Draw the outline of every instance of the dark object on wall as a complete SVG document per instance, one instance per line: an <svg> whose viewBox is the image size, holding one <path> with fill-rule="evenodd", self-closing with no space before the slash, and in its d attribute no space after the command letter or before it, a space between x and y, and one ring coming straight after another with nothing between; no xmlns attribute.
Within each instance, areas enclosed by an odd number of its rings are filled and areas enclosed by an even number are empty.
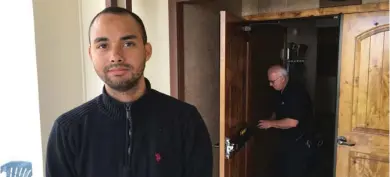
<svg viewBox="0 0 390 177"><path fill-rule="evenodd" d="M288 43L290 51L289 49L290 54L289 52L289 58L290 60L294 60L298 58L299 58L303 59L306 55L306 54L308 47L306 44L298 44L291 42L289 43Z"/></svg>
<svg viewBox="0 0 390 177"><path fill-rule="evenodd" d="M362 4L362 0L320 0L320 8L331 7L343 6L354 5L358 5Z"/></svg>
<svg viewBox="0 0 390 177"><path fill-rule="evenodd" d="M305 84L306 79L305 78L306 68L305 64L308 47L306 44L297 44L293 42L289 42L291 43L288 43L288 54L287 65L287 69L289 73L290 80L294 81L295 82L299 82L303 84Z"/></svg>

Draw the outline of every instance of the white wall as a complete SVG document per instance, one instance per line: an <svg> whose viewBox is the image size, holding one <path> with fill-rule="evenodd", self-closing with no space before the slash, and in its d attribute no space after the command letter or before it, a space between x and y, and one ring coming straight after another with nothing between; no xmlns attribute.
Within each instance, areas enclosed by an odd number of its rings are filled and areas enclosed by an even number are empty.
<svg viewBox="0 0 390 177"><path fill-rule="evenodd" d="M97 94L95 90L101 90L101 87L92 67L90 66L87 53L88 46L87 33L90 19L99 11L105 7L104 0L40 0L33 0L34 8L35 29L39 87L39 95L41 119L42 144L43 158L45 158L46 146L49 134L54 120L61 114L76 106L85 102L89 95Z"/></svg>
<svg viewBox="0 0 390 177"><path fill-rule="evenodd" d="M170 94L169 52L169 37L168 6L168 0L133 0L133 12L140 16L140 17L144 22L146 29L148 37L148 41L152 44L153 49L153 53L151 58L148 62L146 66L145 75L150 81L153 88L166 94Z"/></svg>
<svg viewBox="0 0 390 177"><path fill-rule="evenodd" d="M80 16L81 14L82 30L81 32L82 36L82 53L83 51L82 57L85 80L84 84L85 84L85 101L92 99L98 95L102 92L103 83L100 78L96 74L92 63L89 57L88 52L89 43L88 32L89 26L92 19L95 15L105 8L105 0L78 0L82 2L81 3ZM76 0L71 0L74 1Z"/></svg>
<svg viewBox="0 0 390 177"><path fill-rule="evenodd" d="M14 158L22 161L24 157L28 160L34 159L34 176L43 176L43 167L45 156L47 140L54 120L63 113L100 94L102 90L103 83L96 75L88 55L88 28L93 16L105 8L105 0L35 0L26 2L22 8L21 16L16 16L11 19L3 18L14 25L10 29L0 28L7 31L0 33L12 37L1 48L7 53L2 61L6 64L0 71L4 79L2 83L8 85L0 87L1 98L6 105L1 107L2 115L0 121L0 138L4 144L11 144L7 146L2 146L0 150L0 165ZM154 0L135 0L133 10L143 19L146 26L149 39L153 47L153 56L147 64L145 74L151 81L154 88L169 95L169 52L168 19L168 1ZM11 1L7 1L10 5L0 6L0 17L7 17L13 13L1 10L4 7L17 6ZM12 134L11 139L6 139L12 132L8 131L14 131L21 134ZM124 7L124 0L118 3ZM34 43L34 29L36 46ZM14 112L19 113L14 116Z"/></svg>
<svg viewBox="0 0 390 177"><path fill-rule="evenodd" d="M0 95L1 102L0 107L1 114L0 119L0 167L11 161L23 161L32 162L32 169L38 169L33 174L38 177L42 176L42 161L40 127L40 120L38 94L38 86L35 45L34 32L34 24L32 2L28 1L2 1L0 8L0 20L2 24L0 31L2 35L2 41L0 44L2 65L0 71L1 78ZM5 171L0 176L6 176ZM17 11L14 10L17 6Z"/></svg>

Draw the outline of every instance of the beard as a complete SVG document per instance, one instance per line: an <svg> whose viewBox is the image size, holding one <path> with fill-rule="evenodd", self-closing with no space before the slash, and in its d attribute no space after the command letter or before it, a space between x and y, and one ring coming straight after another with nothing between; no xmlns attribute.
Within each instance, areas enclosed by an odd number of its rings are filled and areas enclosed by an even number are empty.
<svg viewBox="0 0 390 177"><path fill-rule="evenodd" d="M136 71L133 66L132 66L128 64L113 64L105 67L103 71L103 75L101 76L100 77L106 85L115 90L120 92L124 92L130 90L134 88L138 85L139 81L142 77L143 76L146 63L146 59L145 59L139 71ZM112 68L116 68L117 67L121 67L129 69L129 72L131 72L131 76L129 78L117 79L110 78L108 75L109 70Z"/></svg>

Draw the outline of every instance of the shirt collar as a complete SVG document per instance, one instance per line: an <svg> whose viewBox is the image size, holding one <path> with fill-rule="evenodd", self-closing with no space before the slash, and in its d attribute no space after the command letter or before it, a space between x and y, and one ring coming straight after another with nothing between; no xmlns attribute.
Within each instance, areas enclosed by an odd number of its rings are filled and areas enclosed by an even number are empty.
<svg viewBox="0 0 390 177"><path fill-rule="evenodd" d="M109 116L110 117L114 119L122 119L126 118L126 106L127 106L131 105L133 108L133 104L140 103L138 102L142 102L148 97L149 97L151 90L151 85L148 79L146 78L145 77L146 90L144 94L138 99L132 102L126 103L120 101L110 96L107 92L105 87L103 85L103 89L101 99L101 107Z"/></svg>

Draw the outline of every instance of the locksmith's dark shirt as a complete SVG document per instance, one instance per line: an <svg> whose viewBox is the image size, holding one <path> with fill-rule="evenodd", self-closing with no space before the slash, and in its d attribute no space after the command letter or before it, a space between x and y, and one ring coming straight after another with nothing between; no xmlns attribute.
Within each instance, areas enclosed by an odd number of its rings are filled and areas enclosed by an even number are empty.
<svg viewBox="0 0 390 177"><path fill-rule="evenodd" d="M303 134L307 130L308 122L312 117L312 108L311 101L310 97L303 84L300 84L296 82L289 81L284 90L276 95L278 96L277 102L275 114L276 114L276 119L278 120L286 118L296 119L299 122L297 127L286 129L280 129L281 133L282 139L287 140L294 140Z"/></svg>

